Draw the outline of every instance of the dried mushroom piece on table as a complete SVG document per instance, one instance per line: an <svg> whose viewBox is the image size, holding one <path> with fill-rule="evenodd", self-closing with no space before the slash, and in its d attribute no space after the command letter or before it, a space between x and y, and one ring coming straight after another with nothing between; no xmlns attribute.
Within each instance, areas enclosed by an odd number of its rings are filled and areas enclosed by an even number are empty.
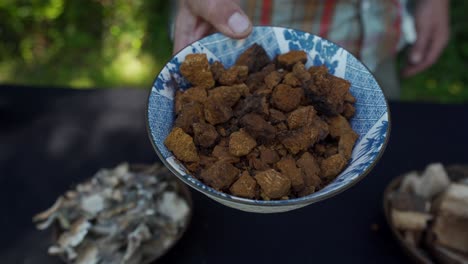
<svg viewBox="0 0 468 264"><path fill-rule="evenodd" d="M352 129L348 121L355 113L354 107L355 99L349 91L350 85L348 81L331 75L325 66L305 67L308 55L303 51L292 51L270 58L264 49L259 44L253 44L240 55L233 66L226 68L219 60L209 64L204 54L192 54L187 56L180 69L183 76L194 86L184 91L177 91L175 98L175 110L176 116L173 129L165 141L166 146L185 166L192 175L214 189L241 197L255 199L286 199L304 196L317 191L336 178L349 162L353 148L358 136Z"/></svg>
<svg viewBox="0 0 468 264"><path fill-rule="evenodd" d="M462 174L458 169L454 170L450 167L447 168L440 163L434 163L428 165L423 172L410 172L402 176L399 186L389 192L389 214L390 222L410 246L422 249L429 249L437 259L443 262L449 259L456 262L448 263L463 263L468 262L468 185L462 182L468 180L468 166Z"/></svg>
<svg viewBox="0 0 468 264"><path fill-rule="evenodd" d="M146 166L136 170L130 169L128 164L122 164L113 169L102 169L90 180L77 185L75 189L71 190L60 196L51 208L37 215L33 219L38 229L56 228L57 232L56 242L48 248L49 254L61 256L68 263L148 263L161 256L182 234L188 225L191 207L188 193L169 171L161 165Z"/></svg>

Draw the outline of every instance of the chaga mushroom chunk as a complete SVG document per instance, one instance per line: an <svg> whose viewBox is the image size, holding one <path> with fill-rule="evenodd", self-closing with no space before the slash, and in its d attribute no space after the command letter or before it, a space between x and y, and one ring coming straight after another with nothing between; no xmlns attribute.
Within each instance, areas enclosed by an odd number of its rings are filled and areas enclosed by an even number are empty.
<svg viewBox="0 0 468 264"><path fill-rule="evenodd" d="M291 181L292 189L296 192L302 191L305 187L302 169L297 167L295 159L291 156L288 156L283 158L278 162L276 164L277 167L283 175L287 176Z"/></svg>
<svg viewBox="0 0 468 264"><path fill-rule="evenodd" d="M312 193L321 185L322 181L320 177L321 169L317 161L309 152L305 152L301 157L301 158L297 160L297 164L303 171L305 189L303 190L305 195Z"/></svg>
<svg viewBox="0 0 468 264"><path fill-rule="evenodd" d="M354 145L359 136L351 127L349 123L344 116L340 115L328 118L329 128L330 134L333 138L338 139L338 151L346 160L350 159Z"/></svg>
<svg viewBox="0 0 468 264"><path fill-rule="evenodd" d="M271 90L272 89L281 82L283 75L283 74L277 71L274 71L265 76L264 81L266 85L267 88Z"/></svg>
<svg viewBox="0 0 468 264"><path fill-rule="evenodd" d="M234 106L239 100L241 96L245 96L248 92L248 87L244 84L238 84L240 85L226 86L220 86L210 90L209 93L209 98L211 101L215 101L226 105L230 107Z"/></svg>
<svg viewBox="0 0 468 264"><path fill-rule="evenodd" d="M235 65L230 68L222 73L219 79L219 83L223 85L231 85L243 83L247 78L248 74L248 67L243 65L237 66Z"/></svg>
<svg viewBox="0 0 468 264"><path fill-rule="evenodd" d="M313 126L306 126L296 130L290 130L282 132L278 135L278 137L283 146L288 150L288 152L294 155L302 151L306 151L316 143L317 143L322 135L323 131L318 128L319 127Z"/></svg>
<svg viewBox="0 0 468 264"><path fill-rule="evenodd" d="M280 158L277 152L273 149L267 147L261 146L260 147L260 157L261 161L267 164L273 164L279 161L280 159Z"/></svg>
<svg viewBox="0 0 468 264"><path fill-rule="evenodd" d="M233 183L230 189L230 190L233 195L245 198L250 198L250 199L254 198L256 194L257 184L256 180L252 177L250 175L248 171L244 171L241 175L238 180Z"/></svg>
<svg viewBox="0 0 468 264"><path fill-rule="evenodd" d="M222 160L220 160L211 165L208 169L202 171L200 175L201 179L206 183L212 187L218 190L222 190L230 187L231 185L236 179L239 174L239 170L231 164Z"/></svg>
<svg viewBox="0 0 468 264"><path fill-rule="evenodd" d="M248 154L252 151L252 149L256 147L257 144L254 138L252 138L249 134L242 130L235 132L230 135L229 146L229 151L232 155L240 157L240 156L244 156Z"/></svg>
<svg viewBox="0 0 468 264"><path fill-rule="evenodd" d="M199 160L199 158L196 147L191 136L185 133L182 129L178 127L174 127L164 142L165 146L174 154L176 158L182 161L189 162L195 162Z"/></svg>
<svg viewBox="0 0 468 264"><path fill-rule="evenodd" d="M298 87L302 86L302 83L291 71L284 76L282 83L288 85L292 87Z"/></svg>
<svg viewBox="0 0 468 264"><path fill-rule="evenodd" d="M291 184L291 180L286 176L280 173L273 169L271 169L264 171L260 172L255 175L255 178L260 187L262 194L265 200L274 199L278 199L288 195L290 191Z"/></svg>
<svg viewBox="0 0 468 264"><path fill-rule="evenodd" d="M223 102L215 99L216 98L210 98L205 102L204 113L206 121L213 125L215 125L226 122L233 116L233 112L231 107L227 105Z"/></svg>
<svg viewBox="0 0 468 264"><path fill-rule="evenodd" d="M242 66L247 66L248 68L249 73L257 72L259 71L265 66L270 63L270 59L267 54L263 47L255 43L246 50L240 55L236 61L235 65Z"/></svg>
<svg viewBox="0 0 468 264"><path fill-rule="evenodd" d="M295 50L279 55L278 55L277 59L279 66L289 70L290 69L297 63L300 62L304 64L307 62L307 56L306 52L302 51Z"/></svg>
<svg viewBox="0 0 468 264"><path fill-rule="evenodd" d="M240 123L245 129L249 133L255 138L258 138L262 140L271 140L275 138L276 134L276 128L270 124L260 115L251 113L246 115L240 119Z"/></svg>
<svg viewBox="0 0 468 264"><path fill-rule="evenodd" d="M192 87L183 92L181 91L177 91L175 99L175 110L176 114L180 113L184 104L195 102L201 103L203 104L207 98L207 92L205 88L199 87Z"/></svg>
<svg viewBox="0 0 468 264"><path fill-rule="evenodd" d="M287 112L294 110L298 107L300 103L304 93L303 89L299 88L294 88L288 85L282 84L278 84L274 90L272 96L272 104L278 109Z"/></svg>
<svg viewBox="0 0 468 264"><path fill-rule="evenodd" d="M185 58L180 67L180 71L183 76L194 86L198 86L207 89L213 87L215 83L206 54L188 54Z"/></svg>
<svg viewBox="0 0 468 264"><path fill-rule="evenodd" d="M345 99L350 97L349 91L350 83L346 80L332 75L325 71L327 67L318 69L312 76L312 79L305 84L305 96L310 104L314 105L316 109L321 111L328 115L336 115L342 113L344 110Z"/></svg>
<svg viewBox="0 0 468 264"><path fill-rule="evenodd" d="M292 73L303 83L304 83L310 80L311 79L311 75L308 71L305 66L302 62L297 62L293 67Z"/></svg>
<svg viewBox="0 0 468 264"><path fill-rule="evenodd" d="M257 95L248 95L242 102L237 104L234 108L234 115L237 117L241 117L249 113L266 114L267 116L269 112L267 100L265 96Z"/></svg>
<svg viewBox="0 0 468 264"><path fill-rule="evenodd" d="M215 61L210 67L210 69L212 73L213 77L216 82L219 82L220 79L223 74L226 70L224 66L221 62L217 61Z"/></svg>
<svg viewBox="0 0 468 264"><path fill-rule="evenodd" d="M315 119L317 115L317 113L313 107L314 106L303 106L305 107L300 107L295 110L288 115L287 121L289 129L296 129L304 126L311 125Z"/></svg>
<svg viewBox="0 0 468 264"><path fill-rule="evenodd" d="M215 127L209 124L205 123L193 123L192 127L194 134L194 138L195 144L205 148L209 148L215 144L219 137L219 135Z"/></svg>
<svg viewBox="0 0 468 264"><path fill-rule="evenodd" d="M348 161L347 160L342 154L338 153L336 154L331 156L323 160L322 161L320 165L321 170L322 174L322 178L326 179L327 180L331 180L335 178L345 167L346 166Z"/></svg>
<svg viewBox="0 0 468 264"><path fill-rule="evenodd" d="M185 132L191 134L192 132L192 125L193 123L204 122L205 118L204 117L204 113L203 106L200 102L192 101L194 102L187 103L183 105L181 110L177 116L173 126L182 128Z"/></svg>

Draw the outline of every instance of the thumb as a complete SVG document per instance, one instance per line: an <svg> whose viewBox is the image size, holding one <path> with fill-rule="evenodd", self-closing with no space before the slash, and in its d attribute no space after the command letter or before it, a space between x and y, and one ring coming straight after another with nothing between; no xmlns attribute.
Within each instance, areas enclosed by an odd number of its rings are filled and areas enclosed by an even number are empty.
<svg viewBox="0 0 468 264"><path fill-rule="evenodd" d="M188 7L193 13L195 15L200 17L209 23L220 32L231 38L244 38L248 36L252 30L252 24L237 2L232 0L187 0L186 3Z"/></svg>

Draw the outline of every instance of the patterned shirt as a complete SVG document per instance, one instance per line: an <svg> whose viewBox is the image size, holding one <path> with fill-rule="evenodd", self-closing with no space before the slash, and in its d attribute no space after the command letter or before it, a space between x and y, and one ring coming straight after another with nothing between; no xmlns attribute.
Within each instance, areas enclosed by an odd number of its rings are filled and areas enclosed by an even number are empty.
<svg viewBox="0 0 468 264"><path fill-rule="evenodd" d="M379 63L388 58L395 55L403 46L414 41L415 37L414 23L408 12L406 0L240 0L243 9L255 25L269 25L289 27L309 32L330 40L340 45L349 51L366 64L371 70L375 70Z"/></svg>

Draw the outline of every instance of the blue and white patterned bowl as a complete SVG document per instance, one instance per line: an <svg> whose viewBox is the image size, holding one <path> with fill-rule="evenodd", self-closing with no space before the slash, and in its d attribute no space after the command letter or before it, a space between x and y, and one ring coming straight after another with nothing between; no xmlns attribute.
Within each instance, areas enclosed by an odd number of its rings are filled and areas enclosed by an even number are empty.
<svg viewBox="0 0 468 264"><path fill-rule="evenodd" d="M185 183L213 199L225 205L245 211L263 213L283 212L299 208L333 196L347 189L364 177L374 166L384 151L389 135L390 128L388 104L381 89L373 76L366 67L345 49L329 41L308 33L292 29L277 27L254 27L252 34L247 39L235 40L228 38L221 34L213 34L189 45L170 60L157 77L151 90L148 103L148 131L152 142L159 157L170 170ZM349 165L334 181L319 191L304 197L287 200L268 201L247 199L234 196L217 191L188 174L186 169L180 164L166 147L163 142L172 129L174 118L174 96L176 87L183 89L188 88L188 83L179 72L179 66L187 54L194 53L206 53L211 62L219 60L227 67L232 66L239 55L254 43L262 45L271 58L291 50L305 50L308 54L307 66L326 64L330 73L350 81L352 85L350 91L357 100L355 106L357 111L351 121L352 128L359 134L359 138L355 145Z"/></svg>

